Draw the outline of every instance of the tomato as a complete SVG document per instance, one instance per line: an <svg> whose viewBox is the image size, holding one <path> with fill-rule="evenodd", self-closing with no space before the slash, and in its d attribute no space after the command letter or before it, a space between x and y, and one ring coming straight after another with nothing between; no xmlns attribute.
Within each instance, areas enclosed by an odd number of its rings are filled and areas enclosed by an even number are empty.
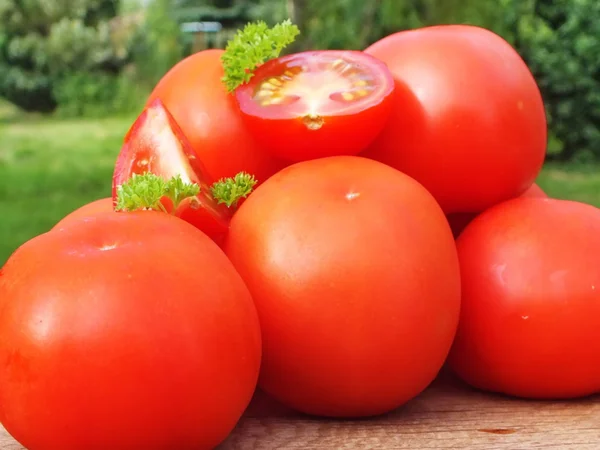
<svg viewBox="0 0 600 450"><path fill-rule="evenodd" d="M156 100L143 111L126 135L124 144L116 162L112 184L113 200L117 199L117 188L129 180L133 174L152 173L166 179L179 175L184 182L199 184L200 192L196 199L185 199L174 213L203 231L217 242L221 242L228 229L231 213L225 205L219 204L212 196L210 188L213 181L196 153L170 113L160 100Z"/></svg>
<svg viewBox="0 0 600 450"><path fill-rule="evenodd" d="M433 380L445 360L456 330L460 306L460 275L454 239L443 212L430 194L413 179L381 163L354 156L338 156L297 163L278 173L254 191L233 217L224 249L248 286L258 309L263 335L263 362L258 386L284 404L302 412L320 416L353 417L376 415L392 410L417 395Z"/></svg>
<svg viewBox="0 0 600 450"><path fill-rule="evenodd" d="M466 227L478 214L470 213L455 213L449 215L447 217L455 237L458 237ZM522 194L518 197L525 198L547 198L547 194L536 184L534 183Z"/></svg>
<svg viewBox="0 0 600 450"><path fill-rule="evenodd" d="M0 420L13 437L29 450L119 450L210 449L226 438L249 403L258 377L261 353L260 331L256 310L246 286L218 246L192 226L170 215L151 210L129 213L106 213L77 221L37 237L24 244L9 258L0 275Z"/></svg>
<svg viewBox="0 0 600 450"><path fill-rule="evenodd" d="M288 55L267 62L256 70L249 83L241 86L235 92L248 129L262 146L280 158L294 162L323 157L341 155L354 155L366 148L381 131L390 115L393 101L394 80L388 68L380 61L362 52L329 50L304 52Z"/></svg>
<svg viewBox="0 0 600 450"><path fill-rule="evenodd" d="M112 197L109 197L96 200L84 205L68 214L55 225L54 228L58 228L76 220L86 217L94 216L99 213L114 211L113 201Z"/></svg>
<svg viewBox="0 0 600 450"><path fill-rule="evenodd" d="M212 49L199 52L188 57L177 64L160 80L149 98L149 104L158 98L164 103L191 142L193 148L213 179L217 180L226 177L231 177L242 171L253 174L260 183L286 165L264 151L254 140L242 122L241 115L234 95L227 92L221 80L224 74L220 58L224 50Z"/></svg>
<svg viewBox="0 0 600 450"><path fill-rule="evenodd" d="M478 388L515 396L544 399L571 398L600 392L600 209L581 203L555 199L522 198L503 203L483 213L468 226L457 241L462 277L463 292L461 317L458 334L448 361L451 368L468 383Z"/></svg>
<svg viewBox="0 0 600 450"><path fill-rule="evenodd" d="M379 58L388 65L396 81L394 107L391 118L382 133L363 155L383 162L404 172L423 184L436 198L446 213L467 212L477 213L503 201L517 197L535 181L544 161L547 138L547 126L543 101L535 79L517 52L501 37L485 29L464 25L442 25L395 33L373 44L365 52Z"/></svg>

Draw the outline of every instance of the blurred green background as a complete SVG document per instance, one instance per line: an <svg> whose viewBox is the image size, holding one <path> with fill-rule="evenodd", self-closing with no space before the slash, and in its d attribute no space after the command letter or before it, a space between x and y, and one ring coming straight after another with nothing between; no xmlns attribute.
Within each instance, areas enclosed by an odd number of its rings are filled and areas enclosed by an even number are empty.
<svg viewBox="0 0 600 450"><path fill-rule="evenodd" d="M442 23L465 23L483 26L503 35L520 53L533 71L546 101L550 130L547 163L538 183L550 196L580 200L600 206L600 70L600 2L594 0L120 0L3 0L0 4L0 266L21 243L50 228L67 213L90 201L110 195L112 167L124 136L155 83L176 61L198 50L224 46L235 30L251 20L261 19L271 24L289 17L303 30L293 50L337 48L362 49L385 35L404 29Z"/></svg>

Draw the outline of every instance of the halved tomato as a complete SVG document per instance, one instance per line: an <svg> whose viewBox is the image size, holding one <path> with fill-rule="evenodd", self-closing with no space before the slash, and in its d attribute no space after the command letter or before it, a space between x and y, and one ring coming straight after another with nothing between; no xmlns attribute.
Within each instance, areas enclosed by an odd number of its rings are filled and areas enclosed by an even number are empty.
<svg viewBox="0 0 600 450"><path fill-rule="evenodd" d="M392 75L385 64L377 59L362 52L329 50L296 53L268 61L256 70L250 82L239 87L235 93L248 130L263 147L277 157L294 162L336 155L355 155L366 148L381 132L391 113L394 84Z"/></svg>
<svg viewBox="0 0 600 450"><path fill-rule="evenodd" d="M194 183L200 186L200 192L197 197L184 200L173 214L195 226L220 244L228 229L231 216L230 210L224 204L218 204L211 194L210 187L213 182L185 135L173 117L160 100L156 99L142 112L125 137L123 146L117 160L113 177L112 192L113 200L116 204L118 186L126 182L134 174L152 173L166 179L179 175L185 183Z"/></svg>

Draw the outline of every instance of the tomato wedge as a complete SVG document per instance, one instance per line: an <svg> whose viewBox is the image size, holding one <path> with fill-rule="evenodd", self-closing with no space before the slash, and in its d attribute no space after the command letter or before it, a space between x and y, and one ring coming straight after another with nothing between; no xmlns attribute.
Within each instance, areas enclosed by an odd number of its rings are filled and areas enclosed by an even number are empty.
<svg viewBox="0 0 600 450"><path fill-rule="evenodd" d="M381 132L391 114L394 86L392 74L384 63L362 52L329 50L296 53L268 61L256 70L250 82L239 87L235 92L247 129L261 145L275 156L288 161L296 162L324 157L342 155L355 155L366 148Z"/></svg>
<svg viewBox="0 0 600 450"><path fill-rule="evenodd" d="M231 212L224 204L218 204L211 194L210 187L213 182L185 135L173 117L160 100L156 98L139 116L125 137L123 146L117 159L113 176L112 193L113 201L116 205L117 187L131 178L133 174L143 174L149 172L167 179L179 175L184 182L199 184L200 192L195 200L185 199L175 211L175 215L195 226L220 244L228 230Z"/></svg>

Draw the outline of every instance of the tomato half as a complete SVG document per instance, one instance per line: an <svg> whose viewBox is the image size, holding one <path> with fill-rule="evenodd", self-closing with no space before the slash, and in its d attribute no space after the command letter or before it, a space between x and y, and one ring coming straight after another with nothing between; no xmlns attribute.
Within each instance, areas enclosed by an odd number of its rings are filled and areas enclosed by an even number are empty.
<svg viewBox="0 0 600 450"><path fill-rule="evenodd" d="M0 275L0 420L10 434L29 450L117 450L212 449L227 437L249 403L256 386L261 358L261 342L258 318L249 291L223 252L203 233L172 215L151 211L127 213L106 213L79 220L25 242L7 261Z"/></svg>
<svg viewBox="0 0 600 450"><path fill-rule="evenodd" d="M354 155L366 148L382 130L391 112L393 97L394 83L391 73L384 63L362 52L329 50L296 53L268 61L257 69L249 83L241 86L236 90L236 96L248 129L261 145L279 158L295 162L322 157L341 155Z"/></svg>
<svg viewBox="0 0 600 450"><path fill-rule="evenodd" d="M96 200L84 205L68 214L56 224L53 228L58 228L67 224L73 221L81 219L81 218L93 216L99 213L114 211L114 205L112 197L105 198Z"/></svg>
<svg viewBox="0 0 600 450"><path fill-rule="evenodd" d="M224 74L220 58L223 53L221 49L211 49L191 55L174 66L159 82L150 96L148 105L158 98L164 103L184 132L198 156L213 179L217 180L226 177L231 177L242 171L253 174L260 184L285 165L263 150L256 142L245 127L234 95L227 92L221 80Z"/></svg>
<svg viewBox="0 0 600 450"><path fill-rule="evenodd" d="M116 163L113 179L113 198L116 203L118 186L130 179L133 174L141 174L149 172L167 179L179 174L184 182L199 184L200 192L196 199L185 199L179 206L175 214L203 231L217 242L221 242L228 229L231 213L225 205L217 203L210 191L212 180L201 161L177 123L160 100L156 100L145 109L128 132Z"/></svg>
<svg viewBox="0 0 600 450"><path fill-rule="evenodd" d="M503 201L517 197L535 181L544 161L547 139L547 126L544 106L538 86L526 64L515 50L501 37L483 28L464 25L442 25L395 33L375 43L364 51L386 62L396 81L394 107L391 118L383 131L364 155L395 167L419 181L434 195L446 213L467 212L477 213Z"/></svg>
<svg viewBox="0 0 600 450"><path fill-rule="evenodd" d="M600 209L582 203L551 199L526 198L508 201L481 214L466 228L457 241L462 277L462 308L459 329L449 360L450 367L468 383L478 388L526 398L572 398L600 392Z"/></svg>
<svg viewBox="0 0 600 450"><path fill-rule="evenodd" d="M460 310L460 275L454 239L443 212L430 194L413 179L390 167L368 159L352 156L338 156L297 163L283 170L256 189L234 216L224 249L248 286L258 309L263 336L263 361L259 383L262 389L283 403L302 412L323 416L346 417L370 416L392 410L420 393L435 377L444 362L454 337Z"/></svg>
<svg viewBox="0 0 600 450"><path fill-rule="evenodd" d="M479 214L469 213L454 213L447 216L449 222L455 237L458 237L467 226ZM534 183L522 194L517 198L548 198L547 194L536 184Z"/></svg>

